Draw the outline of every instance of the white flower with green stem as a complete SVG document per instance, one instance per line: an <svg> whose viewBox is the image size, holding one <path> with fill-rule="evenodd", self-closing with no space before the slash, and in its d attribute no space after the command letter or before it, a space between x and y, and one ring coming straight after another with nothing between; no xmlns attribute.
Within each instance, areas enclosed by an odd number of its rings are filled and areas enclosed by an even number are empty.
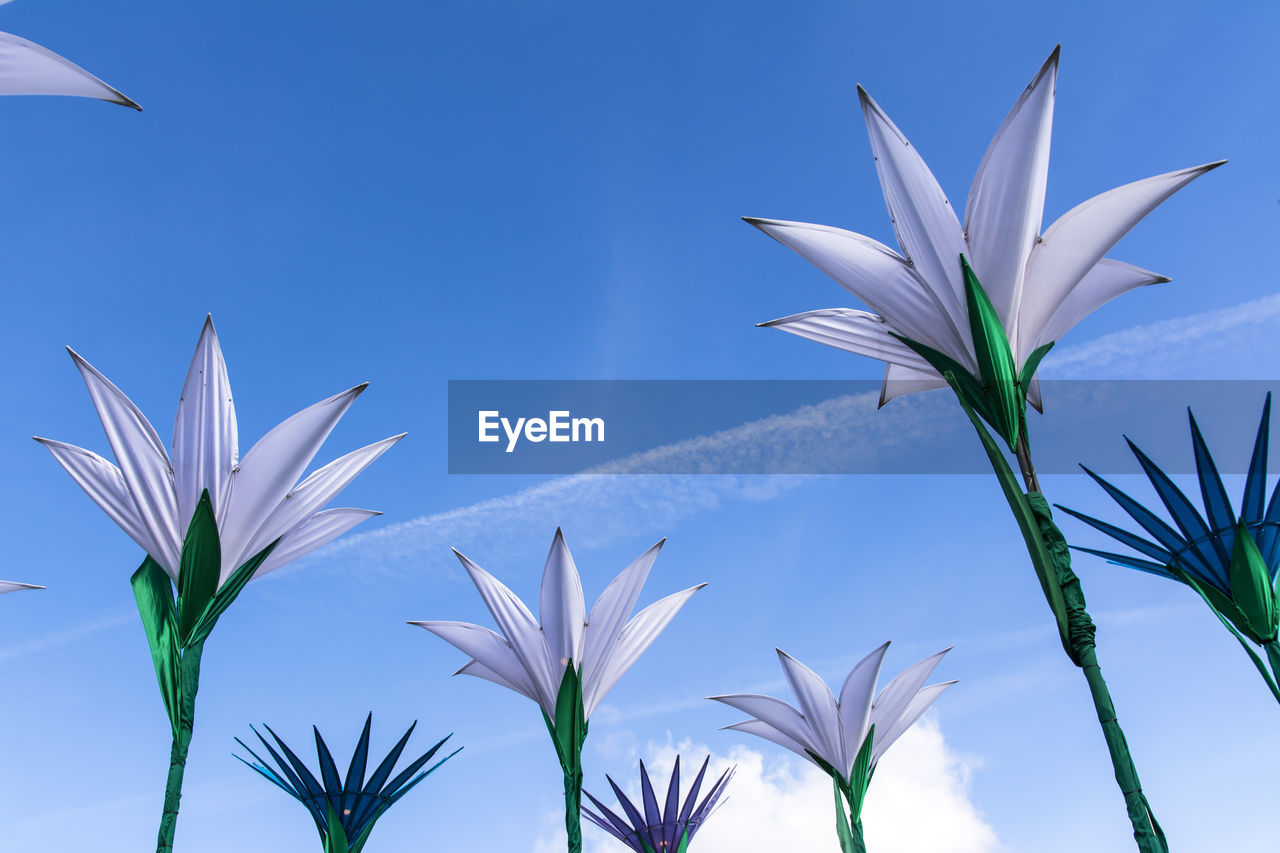
<svg viewBox="0 0 1280 853"><path fill-rule="evenodd" d="M815 671L778 648L777 652L785 676L797 699L796 707L768 695L738 694L708 697L751 715L752 719L724 728L758 736L781 746L810 761L832 777L835 797L837 834L843 853L866 853L861 816L866 794L876 767L888 748L901 737L954 681L925 686L925 682L950 648L916 663L897 675L877 694L875 688L888 645L887 641L855 665L844 681L838 698Z"/></svg>
<svg viewBox="0 0 1280 853"><path fill-rule="evenodd" d="M882 403L899 394L951 386L974 425L1021 530L1067 654L1085 672L1139 848L1145 853L1164 853L1168 847L1148 805L1096 661L1094 631L1063 539L1040 492L1027 435L1026 405L1040 406L1036 371L1044 355L1068 330L1107 301L1137 287L1168 280L1161 275L1105 257L1119 239L1166 198L1221 162L1174 171L1118 187L1079 204L1042 231L1058 55L1056 48L1006 117L984 155L968 197L963 225L917 150L860 86L859 93L878 173L901 254L864 235L822 225L761 219L746 220L818 266L873 311L837 308L806 312L761 324L886 362ZM1017 457L1025 490L983 422L995 430Z"/></svg>
<svg viewBox="0 0 1280 853"><path fill-rule="evenodd" d="M582 751L590 717L604 697L665 628L684 604L704 583L667 596L630 616L663 542L659 542L625 568L603 591L588 614L577 568L558 528L544 567L540 593L539 620L510 589L462 554L456 553L502 633L470 623L446 621L410 621L430 631L473 658L457 672L493 681L538 703L561 765L566 809L565 821L570 853L581 852Z"/></svg>
<svg viewBox="0 0 1280 853"><path fill-rule="evenodd" d="M180 395L170 454L143 413L115 386L73 350L71 355L85 382L118 466L91 451L58 441L37 438L91 498L147 553L131 580L171 728L171 759L156 850L163 851L172 847L185 764L191 736L203 645L222 614L248 583L311 552L379 513L353 508L324 509L345 486L404 435L394 436L338 458L298 482L331 430L364 388L363 384L307 408L279 424L240 458L236 416L223 355L211 319L206 319Z"/></svg>

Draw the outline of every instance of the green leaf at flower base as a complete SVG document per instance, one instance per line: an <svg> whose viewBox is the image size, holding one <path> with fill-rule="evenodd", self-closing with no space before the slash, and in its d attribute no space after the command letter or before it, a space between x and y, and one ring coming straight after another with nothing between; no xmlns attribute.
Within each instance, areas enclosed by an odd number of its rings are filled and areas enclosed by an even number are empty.
<svg viewBox="0 0 1280 853"><path fill-rule="evenodd" d="M1232 599L1243 615L1249 628L1248 632L1260 645L1277 638L1277 611L1270 573L1266 561L1261 554L1247 526L1241 523L1236 526L1232 555L1228 568L1228 579Z"/></svg>
<svg viewBox="0 0 1280 853"><path fill-rule="evenodd" d="M1017 442L1020 422L1024 413L1025 399L1019 385L1019 375L1006 332L996 310L964 256L960 255L971 333L981 381L994 418L992 425L1012 448Z"/></svg>
<svg viewBox="0 0 1280 853"><path fill-rule="evenodd" d="M197 621L217 591L221 567L221 551L217 525L208 492L206 488L202 493L188 528L182 549L178 579L177 617L179 631L184 646L192 644L192 633Z"/></svg>
<svg viewBox="0 0 1280 853"><path fill-rule="evenodd" d="M842 853L850 853L853 849L853 840L851 827L845 812L846 805L844 799L841 782L837 775L833 775L833 782L836 816L836 825L838 839Z"/></svg>
<svg viewBox="0 0 1280 853"><path fill-rule="evenodd" d="M1034 350L1026 359L1021 370L1018 381L1021 393L1025 396L1039 364L1057 342L1051 341Z"/></svg>
<svg viewBox="0 0 1280 853"><path fill-rule="evenodd" d="M352 849L349 844L339 816L330 802L328 808L324 853L352 853Z"/></svg>
<svg viewBox="0 0 1280 853"><path fill-rule="evenodd" d="M131 577L131 583L150 648L157 679L175 738L179 727L180 703L179 671L180 663L180 642L172 586L169 576L149 555Z"/></svg>
<svg viewBox="0 0 1280 853"><path fill-rule="evenodd" d="M855 823L861 820L861 814L872 771L871 760L875 728L874 723L869 729L857 755L850 773L846 794L849 800L851 820Z"/></svg>
<svg viewBox="0 0 1280 853"><path fill-rule="evenodd" d="M544 715L553 738L562 768L567 772L574 770L580 763L580 754L585 741L587 726L580 677L573 660L569 660L557 695L555 720Z"/></svg>
<svg viewBox="0 0 1280 853"><path fill-rule="evenodd" d="M187 641L188 645L202 642L212 630L218 619L238 596L279 542L277 539L237 569L216 592L197 621Z"/></svg>

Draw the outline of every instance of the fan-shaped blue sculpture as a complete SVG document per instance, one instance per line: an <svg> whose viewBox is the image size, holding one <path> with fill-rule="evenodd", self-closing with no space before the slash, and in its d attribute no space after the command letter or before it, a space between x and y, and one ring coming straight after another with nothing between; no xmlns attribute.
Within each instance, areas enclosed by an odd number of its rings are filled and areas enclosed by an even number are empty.
<svg viewBox="0 0 1280 853"><path fill-rule="evenodd" d="M278 772L241 740L235 739L258 763L253 763L237 755L240 760L303 804L308 810L321 836L325 853L360 853L375 823L387 809L423 779L460 750L456 750L426 769L422 770L451 735L442 739L392 779L391 774L416 725L410 727L366 780L372 714L369 714L345 777L341 776L331 753L317 729L313 727L320 767L319 780L269 726L264 726L279 747L279 752L254 728L255 733L273 759Z"/></svg>
<svg viewBox="0 0 1280 853"><path fill-rule="evenodd" d="M588 792L584 792L601 814L583 806L584 816L638 853L685 853L693 836L714 809L733 773L733 767L726 770L716 781L701 802L696 802L709 763L709 756L704 761L682 806L679 798L680 764L677 756L665 799L665 808L659 808L658 800L644 764L640 761L643 812L628 799L610 777L607 778L626 817L625 821Z"/></svg>
<svg viewBox="0 0 1280 853"><path fill-rule="evenodd" d="M1168 513L1173 526L1089 469L1085 469L1152 539L1064 507L1064 511L1117 540L1146 558L1081 547L1075 548L1121 565L1180 581L1197 592L1245 648L1276 697L1280 701L1280 642L1280 608L1277 604L1276 582L1280 559L1280 485L1266 501L1267 464L1271 395L1267 394L1246 479L1241 511L1237 517L1221 478L1193 415L1188 412L1199 484L1205 511L1203 515L1186 495L1131 441L1131 448ZM1271 673L1248 641L1264 648L1271 666Z"/></svg>

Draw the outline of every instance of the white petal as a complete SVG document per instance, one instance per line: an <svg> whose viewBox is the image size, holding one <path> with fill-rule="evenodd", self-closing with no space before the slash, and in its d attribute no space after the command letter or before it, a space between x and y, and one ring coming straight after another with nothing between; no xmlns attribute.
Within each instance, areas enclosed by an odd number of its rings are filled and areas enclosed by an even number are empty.
<svg viewBox="0 0 1280 853"><path fill-rule="evenodd" d="M834 695L822 679L809 667L779 649L777 653L785 676L797 698L799 709L808 723L813 742L821 746L819 754L828 756L837 770L846 776L852 764L852 756L845 754L840 727L840 716Z"/></svg>
<svg viewBox="0 0 1280 853"><path fill-rule="evenodd" d="M1139 287L1169 281L1167 277L1123 262L1102 258L1067 295L1041 332L1030 352L1048 342L1058 340L1077 323L1102 305L1122 294Z"/></svg>
<svg viewBox="0 0 1280 853"><path fill-rule="evenodd" d="M339 494L351 481L405 435L401 434L367 446L343 456L315 471L288 493L249 541L240 554L234 554L229 549L223 551L223 573L228 574L277 538L284 536L304 523Z"/></svg>
<svg viewBox="0 0 1280 853"><path fill-rule="evenodd" d="M942 301L901 256L886 246L863 235L831 227L806 223L746 218L748 222L802 256L834 279L886 320L892 328L907 337L950 355L967 366L976 365L967 343L969 335L959 336L947 312L952 309L950 301ZM955 264L959 271L959 254Z"/></svg>
<svg viewBox="0 0 1280 853"><path fill-rule="evenodd" d="M382 515L378 511L350 508L336 508L316 513L305 523L295 528L285 535L255 573L254 578L259 578L329 543L370 518ZM248 556L256 556L255 551ZM226 581L225 575L221 580Z"/></svg>
<svg viewBox="0 0 1280 853"><path fill-rule="evenodd" d="M456 671L454 675L468 675L490 681L527 697L535 702L539 701L532 691L531 683L523 685L510 681L499 673L476 660L472 660ZM554 713L554 709L544 709L550 714Z"/></svg>
<svg viewBox="0 0 1280 853"><path fill-rule="evenodd" d="M474 659L455 674L465 673L490 680L500 679L500 683L534 700L539 701L532 681L520 662L510 644L501 636L486 628L468 623L444 621L415 621L408 623L424 628L443 639ZM554 716L554 705L547 713Z"/></svg>
<svg viewBox="0 0 1280 853"><path fill-rule="evenodd" d="M1020 363L1034 348L1033 342L1041 339L1050 320L1072 291L1122 236L1163 201L1195 178L1218 166L1219 162L1168 173L1132 183L1098 195L1067 212L1048 229L1031 253L1019 316L1015 355Z"/></svg>
<svg viewBox="0 0 1280 853"><path fill-rule="evenodd" d="M178 520L172 471L167 453L155 431L140 411L106 378L76 353L68 349L85 382L147 536L159 553L149 551L152 557L172 574L176 574L179 563L184 523Z"/></svg>
<svg viewBox="0 0 1280 853"><path fill-rule="evenodd" d="M53 456L100 508L176 580L178 565L167 566L155 555L159 550L145 527L118 468L97 454L69 444L41 438L35 438L53 454Z"/></svg>
<svg viewBox="0 0 1280 853"><path fill-rule="evenodd" d="M834 766L839 765L839 756L826 755L820 745L812 737L810 728L805 719L796 709L781 700L769 696L754 694L737 694L707 697L748 714L800 747L796 752L803 755L808 750ZM788 746L773 738L768 738L781 745ZM732 728L742 729L742 724L738 724ZM752 734L761 734L755 730Z"/></svg>
<svg viewBox="0 0 1280 853"><path fill-rule="evenodd" d="M15 95L28 94L81 96L104 100L138 109L138 105L126 96L63 57L37 44L7 33L0 33L0 95Z"/></svg>
<svg viewBox="0 0 1280 853"><path fill-rule="evenodd" d="M1059 48L1055 48L998 129L979 166L966 204L965 233L971 266L994 305L1007 333L1013 335L1028 259L1041 226L1047 178Z"/></svg>
<svg viewBox="0 0 1280 853"><path fill-rule="evenodd" d="M243 554L249 541L294 486L338 421L367 385L363 384L311 406L289 418L271 430L250 449L233 474L225 504L217 514L224 562Z"/></svg>
<svg viewBox="0 0 1280 853"><path fill-rule="evenodd" d="M0 581L0 594L23 590L38 589L45 589L44 586L8 581Z"/></svg>
<svg viewBox="0 0 1280 853"><path fill-rule="evenodd" d="M842 687L839 700L839 708L845 751L850 767L865 738L870 722L870 715L876 683L884 656L889 646L887 641L864 658L851 670Z"/></svg>
<svg viewBox="0 0 1280 853"><path fill-rule="evenodd" d="M584 702L592 707L599 701L599 687L603 661L608 660L629 618L653 564L663 544L664 539L648 550L624 569L605 589L592 607L584 633L581 671L583 680Z"/></svg>
<svg viewBox="0 0 1280 853"><path fill-rule="evenodd" d="M762 327L777 328L783 331L849 352L896 364L908 365L927 372L932 369L926 361L893 335L894 331L882 317L868 312L843 308L830 308L801 313L758 324Z"/></svg>
<svg viewBox="0 0 1280 853"><path fill-rule="evenodd" d="M558 691L565 669L554 665L548 651L544 636L536 620L524 604L504 585L490 574L455 550L457 556L475 584L484 602L522 667L528 674L539 704L553 716Z"/></svg>
<svg viewBox="0 0 1280 853"><path fill-rule="evenodd" d="M879 406L883 406L890 400L897 396L948 387L948 383L931 366L925 369L899 364L888 364L884 376Z"/></svg>
<svg viewBox="0 0 1280 853"><path fill-rule="evenodd" d="M608 657L600 661L592 701L587 701L584 694L585 714L589 716L602 699L662 631L690 597L706 584L699 585L670 595L652 604L640 612L619 634L616 645Z"/></svg>
<svg viewBox="0 0 1280 853"><path fill-rule="evenodd" d="M782 733L765 722L755 719L723 727L721 730L746 732L770 741L802 757L814 765L819 766L804 745Z"/></svg>
<svg viewBox="0 0 1280 853"><path fill-rule="evenodd" d="M914 271L937 297L943 307L946 319L966 353L972 352L960 259L968 251L960 224L955 212L926 164L902 133L859 85L858 91L882 189L900 247L912 264ZM898 318L885 314L892 322Z"/></svg>
<svg viewBox="0 0 1280 853"><path fill-rule="evenodd" d="M952 681L923 688L916 693L909 704L893 723L889 725L882 731L877 727L872 748L872 766L876 764L884 753L931 705L947 688L956 683Z"/></svg>
<svg viewBox="0 0 1280 853"><path fill-rule="evenodd" d="M175 420L172 448L172 460L177 498L178 517L184 528L189 524L202 490L208 489L215 512L223 506L232 471L238 460L237 422L225 363L211 319L207 317L185 380Z"/></svg>
<svg viewBox="0 0 1280 853"><path fill-rule="evenodd" d="M878 733L891 730L899 717L903 715L915 696L941 659L951 649L947 649L914 664L899 674L879 693L872 707L871 723L875 725Z"/></svg>
<svg viewBox="0 0 1280 853"><path fill-rule="evenodd" d="M561 531L557 528L545 565L540 590L540 620L548 651L553 661L558 661L561 668L566 667L571 658L580 669L582 662L582 636L586 622L584 598L580 578L572 557L563 539Z"/></svg>
<svg viewBox="0 0 1280 853"><path fill-rule="evenodd" d="M1038 374L1032 377L1028 385L1027 392L1027 402L1039 412L1043 413L1043 407L1041 395L1040 380Z"/></svg>

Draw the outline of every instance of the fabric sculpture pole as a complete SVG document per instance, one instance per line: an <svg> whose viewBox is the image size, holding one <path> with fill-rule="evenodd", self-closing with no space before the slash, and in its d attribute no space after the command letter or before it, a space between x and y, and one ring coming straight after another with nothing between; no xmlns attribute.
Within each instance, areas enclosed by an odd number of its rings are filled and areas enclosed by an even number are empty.
<svg viewBox="0 0 1280 853"><path fill-rule="evenodd" d="M1280 701L1280 614L1276 600L1276 583L1280 560L1280 483L1267 503L1265 495L1271 397L1268 393L1251 457L1240 514L1236 515L1217 468L1190 409L1188 415L1199 484L1205 510L1203 516L1188 497L1131 441L1129 445L1175 525L1171 525L1086 467L1082 467L1152 539L1144 537L1059 505L1060 509L1108 535L1148 559L1077 546L1110 562L1179 581L1193 589L1245 649L1277 701ZM1251 644L1261 647L1268 660L1265 664Z"/></svg>
<svg viewBox="0 0 1280 853"><path fill-rule="evenodd" d="M729 768L716 780L700 803L698 798L709 761L709 755L704 761L682 805L680 801L680 760L677 756L664 800L666 807L659 807L659 800L643 762L640 762L641 778L641 806L635 805L620 789L611 777L606 777L626 818L620 817L588 792L584 792L599 812L584 807L583 812L589 821L619 840L635 853L687 853L691 839L715 809L733 773L733 768Z"/></svg>
<svg viewBox="0 0 1280 853"><path fill-rule="evenodd" d="M1041 233L1058 56L1056 48L1000 126L981 163L969 195L963 227L923 159L865 91L858 89L879 177L902 255L863 235L820 225L757 219L746 220L812 262L876 312L837 308L801 313L764 324L844 350L887 361L881 403L898 394L951 386L977 431L1024 538L1043 591L1052 610L1065 651L1086 677L1139 849L1145 853L1164 853L1168 847L1145 797L1096 658L1093 626L1063 538L1053 521L1036 476L1027 431L1026 404L1040 408L1040 391L1035 372L1042 358L1060 337L1101 304L1134 288L1169 279L1104 256L1127 231L1173 193L1220 163L1180 170L1124 185L1079 204ZM984 422L1001 437L1016 457L1024 481L1022 486Z"/></svg>
<svg viewBox="0 0 1280 853"><path fill-rule="evenodd" d="M37 44L9 33L0 33L0 95L59 95L87 97L106 101L141 110L140 106L122 93L63 57Z"/></svg>
<svg viewBox="0 0 1280 853"><path fill-rule="evenodd" d="M842 853L866 853L861 816L866 793L877 764L887 749L907 730L954 681L923 686L948 649L920 661L899 674L876 695L875 690L887 642L857 663L844 682L839 700L813 670L780 650L776 650L785 676L797 699L798 708L770 696L745 694L709 697L750 715L754 718L725 728L752 734L773 742L810 761L832 777L836 811L836 827Z"/></svg>
<svg viewBox="0 0 1280 853"><path fill-rule="evenodd" d="M349 482L403 436L395 436L343 456L297 482L332 429L365 387L364 383L303 410L277 426L240 458L236 418L226 367L210 317L205 322L180 396L170 456L151 424L124 394L74 351L70 353L83 378L119 467L88 450L53 440L37 438L93 500L147 553L131 580L171 729L172 745L157 851L172 849L204 644L217 621L249 582L313 551L378 513L361 509L323 509Z"/></svg>
<svg viewBox="0 0 1280 853"><path fill-rule="evenodd" d="M367 719L344 778L317 728L313 727L320 772L318 779L274 731L264 724L279 751L255 729L254 733L274 761L274 768L237 737L236 741L255 761L237 758L300 802L309 812L320 835L324 853L361 853L376 822L390 807L426 777L459 752L461 747L423 770L451 735L442 739L393 778L391 774L416 726L412 725L366 780L372 713Z"/></svg>
<svg viewBox="0 0 1280 853"><path fill-rule="evenodd" d="M566 812L565 821L569 853L581 853L582 752L590 716L602 699L662 631L689 598L706 584L701 584L667 596L629 618L663 542L659 542L625 568L602 593L587 614L580 577L561 531L557 528L544 569L540 594L540 622L504 584L455 550L502 633L468 623L441 621L410 621L430 631L473 658L454 674L468 674L500 684L538 703L562 769Z"/></svg>

